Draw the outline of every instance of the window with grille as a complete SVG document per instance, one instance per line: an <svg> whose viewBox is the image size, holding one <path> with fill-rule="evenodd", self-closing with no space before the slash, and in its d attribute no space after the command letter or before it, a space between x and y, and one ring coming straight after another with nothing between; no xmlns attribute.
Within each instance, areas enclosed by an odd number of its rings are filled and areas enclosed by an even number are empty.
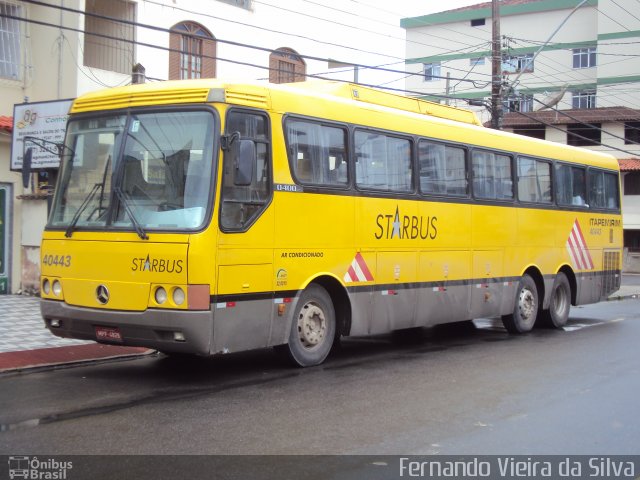
<svg viewBox="0 0 640 480"><path fill-rule="evenodd" d="M502 62L501 69L503 74L508 74L527 73L534 72L534 61L533 54L527 54L525 55L509 56L503 57Z"/></svg>
<svg viewBox="0 0 640 480"><path fill-rule="evenodd" d="M521 95L509 97L503 101L504 107L510 112L533 112L533 95L527 95L521 94Z"/></svg>
<svg viewBox="0 0 640 480"><path fill-rule="evenodd" d="M136 7L134 3L122 0L112 0L108 2L97 0L86 0L85 6L87 14L85 18L84 53L84 65L90 67L127 74L132 73L132 67L136 64L134 44L135 40L135 31L134 27Z"/></svg>
<svg viewBox="0 0 640 480"><path fill-rule="evenodd" d="M216 41L212 34L201 25L194 22L183 22L172 26L170 36L169 75L170 80L181 79L214 78L216 74L215 62L216 52Z"/></svg>
<svg viewBox="0 0 640 480"><path fill-rule="evenodd" d="M588 68L596 66L596 48L594 47L587 48L573 49L573 68L577 69L580 68Z"/></svg>
<svg viewBox="0 0 640 480"><path fill-rule="evenodd" d="M436 81L440 80L441 74L441 63L427 63L423 65L424 70L424 81Z"/></svg>
<svg viewBox="0 0 640 480"><path fill-rule="evenodd" d="M539 126L532 126L516 128L513 129L513 132L520 135L528 136L534 138L542 139L544 140L546 136L546 125L541 125Z"/></svg>
<svg viewBox="0 0 640 480"><path fill-rule="evenodd" d="M14 17L21 17L21 7L16 5L0 2L0 77L15 80L19 80L21 76L20 67L20 59L21 55L20 44L20 22L15 18L8 18L9 16Z"/></svg>
<svg viewBox="0 0 640 480"><path fill-rule="evenodd" d="M633 171L625 173L624 178L624 195L640 195L640 171Z"/></svg>
<svg viewBox="0 0 640 480"><path fill-rule="evenodd" d="M182 42L181 56L180 79L202 78L202 39L189 36L182 36L181 40Z"/></svg>
<svg viewBox="0 0 640 480"><path fill-rule="evenodd" d="M567 141L568 145L577 146L597 146L601 144L601 124L567 124Z"/></svg>
<svg viewBox="0 0 640 480"><path fill-rule="evenodd" d="M269 81L272 83L287 83L304 81L306 77L306 65L303 59L293 50L289 48L281 48L271 53L269 65L270 69L269 74Z"/></svg>
<svg viewBox="0 0 640 480"><path fill-rule="evenodd" d="M630 121L632 122L625 122L624 127L624 132L625 144L640 144L640 122L636 122Z"/></svg>
<svg viewBox="0 0 640 480"><path fill-rule="evenodd" d="M596 108L596 90L585 90L583 91L573 92L572 101L572 107L575 109L589 109Z"/></svg>

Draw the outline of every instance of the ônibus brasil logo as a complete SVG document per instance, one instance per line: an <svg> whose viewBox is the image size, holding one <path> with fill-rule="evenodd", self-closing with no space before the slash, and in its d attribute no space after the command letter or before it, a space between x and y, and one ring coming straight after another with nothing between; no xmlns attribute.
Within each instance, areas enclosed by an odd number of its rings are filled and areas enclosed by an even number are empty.
<svg viewBox="0 0 640 480"><path fill-rule="evenodd" d="M67 480L67 472L73 468L72 462L68 461L59 461L51 458L43 459L38 459L38 457L18 456L10 456L8 460L9 478L13 480L17 478L37 480Z"/></svg>

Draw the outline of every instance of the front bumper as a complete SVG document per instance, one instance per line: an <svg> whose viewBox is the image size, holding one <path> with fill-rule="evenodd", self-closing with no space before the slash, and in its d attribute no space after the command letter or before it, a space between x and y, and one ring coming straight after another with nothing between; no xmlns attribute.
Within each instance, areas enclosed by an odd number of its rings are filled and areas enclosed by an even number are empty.
<svg viewBox="0 0 640 480"><path fill-rule="evenodd" d="M141 312L104 310L72 306L60 301L41 299L40 306L45 325L54 335L61 337L98 341L96 337L96 326L118 328L122 334L123 342L99 342L120 345L152 348L165 352L186 353L206 356L211 355L213 332L213 311L193 311L150 309ZM185 341L174 340L174 332L182 332ZM59 320L60 327L52 327L51 320Z"/></svg>

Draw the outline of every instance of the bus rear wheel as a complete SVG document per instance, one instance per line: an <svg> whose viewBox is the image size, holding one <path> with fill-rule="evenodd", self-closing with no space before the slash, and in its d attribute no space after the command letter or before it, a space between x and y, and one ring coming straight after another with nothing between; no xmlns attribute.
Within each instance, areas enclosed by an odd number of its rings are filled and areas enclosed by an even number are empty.
<svg viewBox="0 0 640 480"><path fill-rule="evenodd" d="M558 272L554 280L553 286L550 295L550 302L549 309L540 312L540 318L542 326L546 326L554 328L562 328L567 322L570 310L571 302L571 288L567 276L562 272Z"/></svg>
<svg viewBox="0 0 640 480"><path fill-rule="evenodd" d="M502 316L502 323L509 333L525 333L530 331L534 326L538 312L538 308L539 304L537 287L531 275L525 274L521 279L518 286L513 313Z"/></svg>
<svg viewBox="0 0 640 480"><path fill-rule="evenodd" d="M324 288L316 284L311 284L304 290L297 303L292 322L287 349L288 358L296 365L302 367L307 367L320 364L326 359L333 345L336 329L336 318L333 303L330 296Z"/></svg>

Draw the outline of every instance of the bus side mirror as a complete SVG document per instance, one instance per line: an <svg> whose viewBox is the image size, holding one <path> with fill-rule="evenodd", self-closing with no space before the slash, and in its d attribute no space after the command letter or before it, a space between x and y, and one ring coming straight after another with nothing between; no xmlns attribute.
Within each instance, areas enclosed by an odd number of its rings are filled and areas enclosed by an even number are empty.
<svg viewBox="0 0 640 480"><path fill-rule="evenodd" d="M24 153L23 156L22 169L22 173L23 187L28 189L31 173L31 168L33 152L33 148L29 147Z"/></svg>
<svg viewBox="0 0 640 480"><path fill-rule="evenodd" d="M249 139L242 139L236 142L237 148L237 154L235 160L235 167L234 184L237 186L248 186L252 184L257 155L256 154L256 146L254 141Z"/></svg>

